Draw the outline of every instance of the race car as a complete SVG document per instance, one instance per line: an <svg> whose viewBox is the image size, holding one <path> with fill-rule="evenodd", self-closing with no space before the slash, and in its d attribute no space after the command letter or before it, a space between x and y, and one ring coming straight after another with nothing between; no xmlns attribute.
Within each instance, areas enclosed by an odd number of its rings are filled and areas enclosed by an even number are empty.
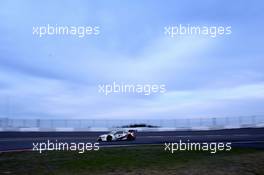
<svg viewBox="0 0 264 175"><path fill-rule="evenodd" d="M108 142L113 141L128 140L130 141L135 140L136 136L136 131L134 130L129 130L127 131L113 131L107 134L100 135L97 140L98 141L106 141Z"/></svg>

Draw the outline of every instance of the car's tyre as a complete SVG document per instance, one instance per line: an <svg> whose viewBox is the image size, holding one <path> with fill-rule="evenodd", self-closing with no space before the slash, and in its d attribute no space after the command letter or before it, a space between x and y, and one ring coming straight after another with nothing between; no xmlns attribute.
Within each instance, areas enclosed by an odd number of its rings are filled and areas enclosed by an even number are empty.
<svg viewBox="0 0 264 175"><path fill-rule="evenodd" d="M101 142L102 142L102 139L100 138L96 141Z"/></svg>
<svg viewBox="0 0 264 175"><path fill-rule="evenodd" d="M112 141L112 136L110 135L107 136L107 140L108 142Z"/></svg>
<svg viewBox="0 0 264 175"><path fill-rule="evenodd" d="M129 141L134 140L134 138L130 133L127 137L127 140L131 140Z"/></svg>

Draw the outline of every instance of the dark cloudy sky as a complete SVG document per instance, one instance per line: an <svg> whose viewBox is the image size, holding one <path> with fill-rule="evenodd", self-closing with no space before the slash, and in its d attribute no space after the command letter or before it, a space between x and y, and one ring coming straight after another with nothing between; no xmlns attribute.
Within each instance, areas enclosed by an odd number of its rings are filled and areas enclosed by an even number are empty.
<svg viewBox="0 0 264 175"><path fill-rule="evenodd" d="M0 117L27 118L114 118L122 119L129 118L172 118L253 115L264 113L264 34L264 4L261 0L243 1L213 0L162 1L138 0L134 1L122 0L118 1L98 0L100 1L80 0L59 1L49 0L44 1L16 0L0 0ZM167 89L167 93L148 96L116 94L107 96L98 93L98 84L110 83L114 81L126 83L164 83ZM179 24L201 25L212 26L232 26L232 35L213 38L209 37L193 37L169 38L164 35L164 26ZM40 38L32 35L32 26L53 25L87 26L92 25L100 26L100 36L77 38L73 36L48 36Z"/></svg>

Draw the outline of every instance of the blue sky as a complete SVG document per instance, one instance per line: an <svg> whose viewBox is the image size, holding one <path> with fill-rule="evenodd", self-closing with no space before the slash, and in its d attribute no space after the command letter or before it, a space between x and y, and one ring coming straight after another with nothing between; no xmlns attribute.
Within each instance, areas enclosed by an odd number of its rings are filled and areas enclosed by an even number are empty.
<svg viewBox="0 0 264 175"><path fill-rule="evenodd" d="M264 4L261 0L235 2L202 0L176 1L148 0L136 1L102 1L87 1L83 0L75 1L36 1L2 0L0 6L0 117L25 118L116 118L120 119L133 118L172 118L253 115L264 114L264 73L263 34ZM232 26L232 35L217 38L203 37L193 37L169 38L164 35L164 26L179 24L202 25L215 25ZM148 96L116 94L107 96L98 93L98 84L110 83L114 81L134 83L164 83L168 91L164 94ZM99 37L87 37L79 39L75 37L51 36L40 38L32 35L32 26L47 25L99 25L101 33Z"/></svg>

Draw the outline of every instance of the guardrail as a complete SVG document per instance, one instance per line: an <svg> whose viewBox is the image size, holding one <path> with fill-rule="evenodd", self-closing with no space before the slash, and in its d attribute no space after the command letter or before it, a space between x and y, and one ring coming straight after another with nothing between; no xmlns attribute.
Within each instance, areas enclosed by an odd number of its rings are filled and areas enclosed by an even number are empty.
<svg viewBox="0 0 264 175"><path fill-rule="evenodd" d="M88 131L109 130L115 128L128 127L131 125L137 125L144 124L149 126L147 127L140 127L139 130L202 130L217 129L234 128L257 127L264 127L264 116L241 116L237 117L224 117L218 118L214 117L210 118L178 119L149 119L131 120L127 119L123 120L113 120L105 119L107 120L95 119L20 119L0 118L0 131Z"/></svg>

